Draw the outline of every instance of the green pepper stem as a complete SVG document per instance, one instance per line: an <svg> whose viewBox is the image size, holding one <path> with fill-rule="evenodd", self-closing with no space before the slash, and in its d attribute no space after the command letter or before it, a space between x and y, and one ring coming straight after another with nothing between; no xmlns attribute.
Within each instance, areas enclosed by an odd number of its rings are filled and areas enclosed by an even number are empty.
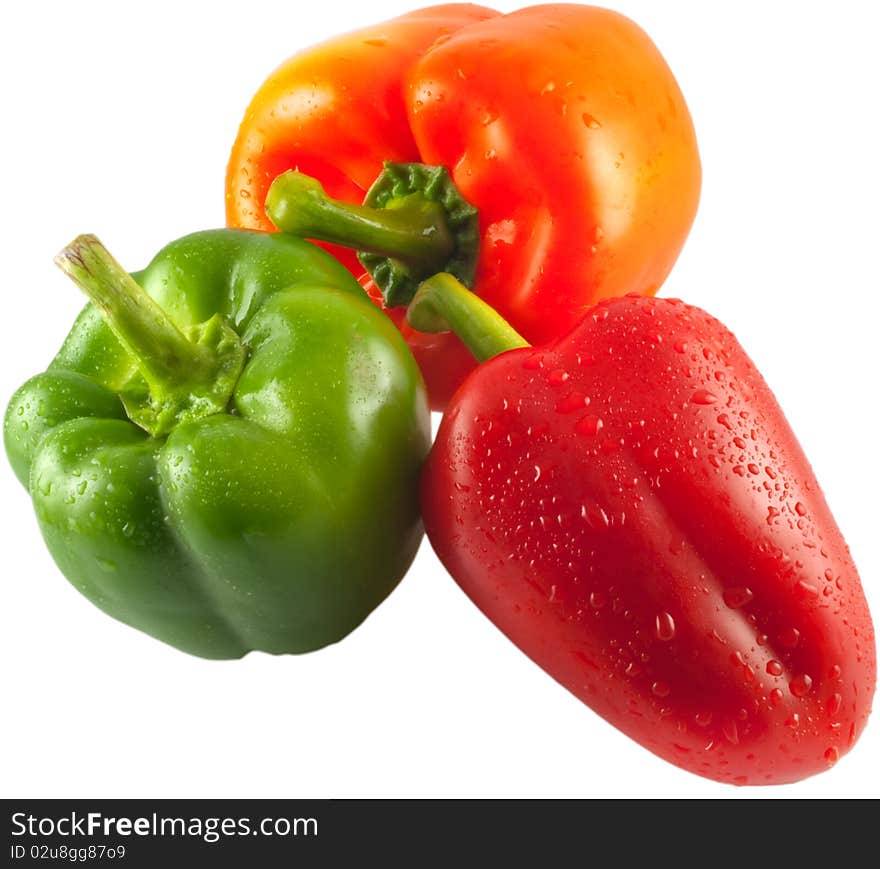
<svg viewBox="0 0 880 869"><path fill-rule="evenodd" d="M418 264L428 271L441 268L454 251L455 241L447 225L443 206L419 194L412 194L389 209L349 204L329 197L318 180L297 171L287 171L273 181L266 198L266 212L280 231L303 237L332 243L367 252Z"/></svg>
<svg viewBox="0 0 880 869"><path fill-rule="evenodd" d="M133 380L120 389L120 397L131 420L156 437L167 435L177 424L224 411L228 404L244 364L245 350L237 335L218 314L204 323L189 327L184 335L161 307L118 263L94 235L81 235L58 254L54 261L80 288L101 312L108 326L132 358L148 389L148 394Z"/></svg>
<svg viewBox="0 0 880 869"><path fill-rule="evenodd" d="M86 234L78 237L55 257L55 262L77 285L101 311L108 325L136 363L148 383L170 388L179 385L181 381L210 377L216 366L216 357L212 351L187 339L158 304L134 280L94 235Z"/></svg>
<svg viewBox="0 0 880 869"><path fill-rule="evenodd" d="M509 350L531 346L496 311L463 285L450 274L440 273L422 282L407 310L407 320L415 330L430 333L454 331L478 361L482 362Z"/></svg>

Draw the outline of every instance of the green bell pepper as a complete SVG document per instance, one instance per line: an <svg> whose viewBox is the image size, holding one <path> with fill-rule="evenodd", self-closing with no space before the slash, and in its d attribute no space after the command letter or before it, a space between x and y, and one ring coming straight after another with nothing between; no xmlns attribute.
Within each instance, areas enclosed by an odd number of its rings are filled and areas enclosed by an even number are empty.
<svg viewBox="0 0 880 869"><path fill-rule="evenodd" d="M13 396L5 417L5 446L14 471L30 492L44 538L58 566L77 589L108 614L186 652L209 658L235 658L255 649L273 653L303 653L337 641L354 629L392 590L410 565L422 537L417 498L418 475L430 441L429 418L421 375L400 334L343 267L316 246L293 237L217 229L187 236L165 247L143 271L129 276L93 236L81 236L55 260L91 298L47 371L31 379Z"/></svg>

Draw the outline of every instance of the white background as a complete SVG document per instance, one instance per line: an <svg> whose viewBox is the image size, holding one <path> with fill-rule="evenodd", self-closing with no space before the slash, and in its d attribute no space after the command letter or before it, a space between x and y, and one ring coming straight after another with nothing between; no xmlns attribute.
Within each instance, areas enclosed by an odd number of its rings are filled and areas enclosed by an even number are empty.
<svg viewBox="0 0 880 869"><path fill-rule="evenodd" d="M239 662L211 663L183 655L104 616L67 585L45 550L26 494L4 462L0 472L3 548L0 618L2 789L4 796L570 796L831 797L880 795L880 720L873 719L855 750L830 771L798 785L772 789L732 789L678 770L634 745L555 684L484 620L444 572L426 544L398 591L342 644L308 656L274 658L256 653ZM880 221L877 7L870 3L686 2L619 0L614 7L640 22L666 55L691 106L701 146L705 180L700 213L684 253L663 291L708 309L732 328L774 388L811 461L859 566L875 618L880 617L880 582L877 378ZM83 300L52 264L53 254L79 232L96 231L129 269L140 268L164 243L191 230L222 225L224 165L245 106L264 77L293 51L333 34L413 8L419 0L387 0L351 5L342 1L295 2L17 3L4 7L0 56L3 131L0 140L3 311L0 400L50 361Z"/></svg>

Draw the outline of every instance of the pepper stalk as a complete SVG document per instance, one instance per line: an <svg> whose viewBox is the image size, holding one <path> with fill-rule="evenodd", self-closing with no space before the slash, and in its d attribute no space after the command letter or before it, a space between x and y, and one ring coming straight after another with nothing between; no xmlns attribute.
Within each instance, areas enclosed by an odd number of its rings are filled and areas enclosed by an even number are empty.
<svg viewBox="0 0 880 869"><path fill-rule="evenodd" d="M67 274L98 308L109 327L131 357L147 388L133 380L119 395L131 420L156 437L167 435L177 424L224 411L227 406L244 363L245 351L236 333L217 315L203 323L181 331L164 310L125 270L93 234L79 236L55 257L56 265Z"/></svg>
<svg viewBox="0 0 880 869"><path fill-rule="evenodd" d="M454 331L478 361L482 362L509 350L531 346L498 312L469 290L451 274L440 273L422 282L407 309L407 322L418 331L430 333Z"/></svg>
<svg viewBox="0 0 880 869"><path fill-rule="evenodd" d="M478 210L464 199L444 167L413 163L385 163L383 170L366 195L363 205L354 205L331 198L318 180L294 170L283 173L274 180L267 194L265 205L266 212L279 231L348 247L358 251L358 258L382 293L387 308L410 303L420 281L439 272L448 272L470 288L474 283L479 243Z"/></svg>

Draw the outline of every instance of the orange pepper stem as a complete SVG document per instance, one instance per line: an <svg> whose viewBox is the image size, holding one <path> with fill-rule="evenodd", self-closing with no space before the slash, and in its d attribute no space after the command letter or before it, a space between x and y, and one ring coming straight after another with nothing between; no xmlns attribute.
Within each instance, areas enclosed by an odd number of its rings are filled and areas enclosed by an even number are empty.
<svg viewBox="0 0 880 869"><path fill-rule="evenodd" d="M355 205L330 198L318 180L297 171L287 171L273 181L265 202L266 212L279 231L356 249L362 263L382 292L387 306L405 305L411 300L420 281L438 272L448 271L470 286L473 280L478 246L477 211L458 193L445 168L414 164L386 164L385 168L368 193L364 205Z"/></svg>
<svg viewBox="0 0 880 869"><path fill-rule="evenodd" d="M448 273L440 273L422 282L407 310L407 320L415 330L430 333L454 331L478 361L482 362L509 350L531 345L511 327L501 315Z"/></svg>
<svg viewBox="0 0 880 869"><path fill-rule="evenodd" d="M319 181L297 171L288 171L276 178L267 195L266 210L276 227L283 232L341 245L362 251L419 263L442 265L451 253L454 243L445 222L442 207L416 194L411 194L411 199L392 210L345 203L328 196Z"/></svg>

